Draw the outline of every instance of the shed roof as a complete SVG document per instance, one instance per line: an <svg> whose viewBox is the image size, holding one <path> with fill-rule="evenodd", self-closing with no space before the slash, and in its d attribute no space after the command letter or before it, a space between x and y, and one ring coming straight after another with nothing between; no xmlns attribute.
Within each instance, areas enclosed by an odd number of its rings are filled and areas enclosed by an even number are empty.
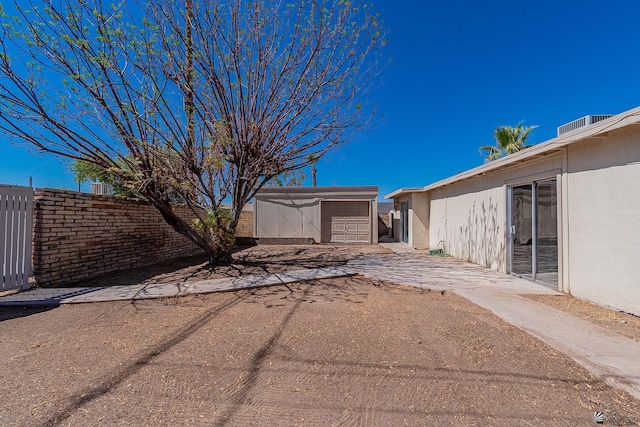
<svg viewBox="0 0 640 427"><path fill-rule="evenodd" d="M630 126L640 124L640 107L635 108L588 126L580 128L513 154L506 156L453 176L423 187L402 188L384 196L387 200L403 194L429 191L457 182L486 174L490 172L520 163L526 162L558 152L570 145L593 138L604 138L608 132Z"/></svg>
<svg viewBox="0 0 640 427"><path fill-rule="evenodd" d="M284 197L320 197L343 196L355 196L375 198L378 194L378 186L325 186L321 187L297 186L284 187L265 187L256 194L255 198L266 198L275 196Z"/></svg>

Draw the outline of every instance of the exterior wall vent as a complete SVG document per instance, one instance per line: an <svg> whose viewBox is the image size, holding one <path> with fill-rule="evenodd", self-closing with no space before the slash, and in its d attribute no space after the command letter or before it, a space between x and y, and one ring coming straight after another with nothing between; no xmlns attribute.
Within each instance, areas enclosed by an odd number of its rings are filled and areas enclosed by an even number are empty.
<svg viewBox="0 0 640 427"><path fill-rule="evenodd" d="M113 195L113 188L111 184L108 184L100 182L92 182L94 183L90 183L90 193L94 194L105 195Z"/></svg>
<svg viewBox="0 0 640 427"><path fill-rule="evenodd" d="M558 136L595 123L613 116L614 115L588 115L583 117L563 125L557 128L557 136Z"/></svg>

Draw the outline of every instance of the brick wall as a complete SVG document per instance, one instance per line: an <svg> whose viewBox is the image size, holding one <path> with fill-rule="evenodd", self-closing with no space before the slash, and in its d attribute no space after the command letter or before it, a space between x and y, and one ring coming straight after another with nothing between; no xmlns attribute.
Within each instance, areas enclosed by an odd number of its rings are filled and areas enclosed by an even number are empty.
<svg viewBox="0 0 640 427"><path fill-rule="evenodd" d="M249 237L249 240L253 240L253 210L243 210L240 217L236 230L236 237L240 238L244 238L245 242Z"/></svg>
<svg viewBox="0 0 640 427"><path fill-rule="evenodd" d="M201 249L167 225L157 211L148 202L55 189L35 189L33 255L34 277L38 286L51 286L80 281L84 279L119 270L153 264L164 260L202 253ZM245 212L243 216L241 234L252 233L252 220L246 218L252 212ZM174 207L183 218L193 218L193 214L184 206ZM251 229L245 230L250 223Z"/></svg>

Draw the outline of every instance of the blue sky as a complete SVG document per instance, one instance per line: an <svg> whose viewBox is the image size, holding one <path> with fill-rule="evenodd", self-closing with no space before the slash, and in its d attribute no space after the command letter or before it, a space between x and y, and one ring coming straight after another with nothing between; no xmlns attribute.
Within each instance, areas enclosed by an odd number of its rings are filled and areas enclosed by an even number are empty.
<svg viewBox="0 0 640 427"><path fill-rule="evenodd" d="M389 31L388 53L392 60L380 77L381 83L367 97L376 104L381 116L353 142L326 156L318 164L318 185L378 185L382 196L402 187L423 186L484 163L477 147L493 143L493 130L499 125L515 125L520 121L539 126L530 136L530 143L539 143L555 137L557 126L588 114L616 114L640 105L640 30L640 0L615 0L608 2L567 0L507 1L379 1L375 3ZM27 185L31 175L35 187L78 188L59 158L32 154L0 137L0 184Z"/></svg>

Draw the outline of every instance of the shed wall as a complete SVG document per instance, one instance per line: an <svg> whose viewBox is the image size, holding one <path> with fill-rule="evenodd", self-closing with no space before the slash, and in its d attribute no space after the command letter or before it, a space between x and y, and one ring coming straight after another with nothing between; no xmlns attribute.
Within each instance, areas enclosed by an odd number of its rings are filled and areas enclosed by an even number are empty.
<svg viewBox="0 0 640 427"><path fill-rule="evenodd" d="M376 217L377 211L377 187L283 187L281 188L268 188L256 195L254 201L254 237L268 241L272 239L296 239L311 240L317 243L322 242L322 203L341 202L359 204L366 203L368 215L369 243L378 243L377 222L372 219Z"/></svg>
<svg viewBox="0 0 640 427"><path fill-rule="evenodd" d="M255 216L256 214L255 226L256 232L254 237L261 238L308 238L313 239L317 242L321 241L320 226L320 208L319 210L320 199L316 198L303 198L299 199L283 198L273 198L266 200L257 198L255 201Z"/></svg>

